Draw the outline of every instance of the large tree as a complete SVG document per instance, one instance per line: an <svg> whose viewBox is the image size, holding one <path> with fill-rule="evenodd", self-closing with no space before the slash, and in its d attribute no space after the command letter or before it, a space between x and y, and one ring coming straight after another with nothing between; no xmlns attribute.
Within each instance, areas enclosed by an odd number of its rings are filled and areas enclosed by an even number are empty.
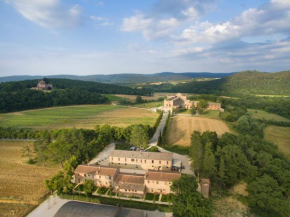
<svg viewBox="0 0 290 217"><path fill-rule="evenodd" d="M141 148L147 148L148 146L148 142L149 138L148 133L144 127L143 125L137 125L137 124L133 126L131 133L130 144L134 145Z"/></svg>
<svg viewBox="0 0 290 217"><path fill-rule="evenodd" d="M182 177L178 180L173 181L173 183L171 187L172 192L174 193L172 197L172 205L174 216L181 217L207 217L211 216L212 209L211 206L210 201L205 198L197 191L198 185L195 177L187 175L183 176L180 176Z"/></svg>
<svg viewBox="0 0 290 217"><path fill-rule="evenodd" d="M248 185L249 197L249 205L261 216L274 216L289 217L290 215L289 203L282 193L286 190L283 187L279 186L278 182L269 175L263 175L262 177L256 178L256 180L252 182Z"/></svg>

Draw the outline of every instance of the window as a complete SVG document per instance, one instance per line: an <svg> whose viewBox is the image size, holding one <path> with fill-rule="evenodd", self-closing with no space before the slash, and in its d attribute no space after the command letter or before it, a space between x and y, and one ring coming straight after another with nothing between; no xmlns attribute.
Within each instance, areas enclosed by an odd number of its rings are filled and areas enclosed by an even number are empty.
<svg viewBox="0 0 290 217"><path fill-rule="evenodd" d="M147 182L148 183L150 183L149 179Z"/></svg>
<svg viewBox="0 0 290 217"><path fill-rule="evenodd" d="M113 157L111 159L113 162Z"/></svg>
<svg viewBox="0 0 290 217"><path fill-rule="evenodd" d="M131 159L131 162L134 162L134 159Z"/></svg>
<svg viewBox="0 0 290 217"><path fill-rule="evenodd" d="M127 161L126 157L125 159L125 163Z"/></svg>
<svg viewBox="0 0 290 217"><path fill-rule="evenodd" d="M120 161L120 158L118 158L118 161Z"/></svg>
<svg viewBox="0 0 290 217"><path fill-rule="evenodd" d="M169 164L168 160L167 162L167 166Z"/></svg>
<svg viewBox="0 0 290 217"><path fill-rule="evenodd" d="M84 177L86 177L86 174L84 174Z"/></svg>
<svg viewBox="0 0 290 217"><path fill-rule="evenodd" d="M101 176L98 177L101 179Z"/></svg>
<svg viewBox="0 0 290 217"><path fill-rule="evenodd" d="M145 162L146 164L146 159Z"/></svg>
<svg viewBox="0 0 290 217"><path fill-rule="evenodd" d="M142 160L141 158L141 162L142 164Z"/></svg>
<svg viewBox="0 0 290 217"><path fill-rule="evenodd" d="M157 182L156 180L156 184L159 184L158 180Z"/></svg>
<svg viewBox="0 0 290 217"><path fill-rule="evenodd" d="M159 161L159 164L161 164L161 161Z"/></svg>
<svg viewBox="0 0 290 217"><path fill-rule="evenodd" d="M152 165L154 162L154 160L152 160Z"/></svg>

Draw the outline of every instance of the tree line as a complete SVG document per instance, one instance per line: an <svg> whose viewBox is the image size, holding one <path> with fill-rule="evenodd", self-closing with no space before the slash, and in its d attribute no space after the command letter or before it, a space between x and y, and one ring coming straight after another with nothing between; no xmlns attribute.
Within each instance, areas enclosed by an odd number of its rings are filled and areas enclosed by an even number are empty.
<svg viewBox="0 0 290 217"><path fill-rule="evenodd" d="M49 92L38 91L29 89L36 86L38 81L36 80L29 80L25 81L1 83L0 86L0 113L19 111L29 109L33 109L56 106L88 104L100 104L109 102L108 98L101 94L126 94L149 95L153 94L150 90L133 88L115 85L92 82L64 79L45 79L47 83L52 83L54 88Z"/></svg>
<svg viewBox="0 0 290 217"><path fill-rule="evenodd" d="M229 187L243 180L247 182L249 195L246 199L254 212L261 216L289 216L290 211L287 199L290 195L290 163L284 158L283 154L279 152L278 147L267 141L262 138L260 133L258 124L252 122L248 118L243 118L242 122L246 122L251 127L245 127L244 123L241 124L241 131L243 134L237 135L226 133L219 138L215 132L205 132L202 134L196 130L191 137L191 143L189 152L192 160L192 167L198 177L207 178L211 179L212 186L220 186L220 192L223 187Z"/></svg>

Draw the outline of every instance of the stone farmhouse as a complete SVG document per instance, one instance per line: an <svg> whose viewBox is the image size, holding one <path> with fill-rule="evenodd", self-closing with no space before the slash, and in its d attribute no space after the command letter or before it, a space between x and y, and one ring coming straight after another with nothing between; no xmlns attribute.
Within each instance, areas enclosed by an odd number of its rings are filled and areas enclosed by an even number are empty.
<svg viewBox="0 0 290 217"><path fill-rule="evenodd" d="M146 171L145 175L141 174L129 173L120 172L120 168L117 168L108 166L86 165L79 165L74 172L73 179L72 181L75 183L81 183L87 180L93 180L96 186L101 187L113 188L113 192L120 193L124 195L130 195L139 197L143 197L146 193L146 192L162 194L167 194L171 193L170 188L173 181L179 179L181 176L181 174L176 172L152 171Z"/></svg>
<svg viewBox="0 0 290 217"><path fill-rule="evenodd" d="M198 105L199 101L191 101L187 99L187 95L183 95L180 93L179 93L175 95L167 95L167 98L164 100L163 111L168 112L169 110L172 114L173 109L183 108L187 109L191 109L192 105L193 106L198 109ZM215 103L209 102L206 109L209 110L219 110L222 112L225 110L222 108L221 107L221 103Z"/></svg>
<svg viewBox="0 0 290 217"><path fill-rule="evenodd" d="M114 166L132 168L137 168L145 170L148 170L171 171L173 162L173 153L148 152L128 151L116 150L114 150L110 152L109 159L109 164L110 166Z"/></svg>
<svg viewBox="0 0 290 217"><path fill-rule="evenodd" d="M51 84L46 84L46 82L42 80L38 81L38 83L36 87L35 87L31 89L40 90L52 90L53 89L53 85Z"/></svg>

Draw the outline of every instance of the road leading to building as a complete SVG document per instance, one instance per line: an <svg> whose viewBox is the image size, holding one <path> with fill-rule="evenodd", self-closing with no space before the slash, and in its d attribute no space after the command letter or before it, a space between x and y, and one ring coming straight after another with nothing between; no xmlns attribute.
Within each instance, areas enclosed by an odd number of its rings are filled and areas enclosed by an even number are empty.
<svg viewBox="0 0 290 217"><path fill-rule="evenodd" d="M156 146L157 146L158 140L160 133L161 131L162 133L165 126L166 120L168 116L168 113L163 112L163 116L161 121L160 122L159 126L158 126L154 135L150 141L149 147Z"/></svg>

